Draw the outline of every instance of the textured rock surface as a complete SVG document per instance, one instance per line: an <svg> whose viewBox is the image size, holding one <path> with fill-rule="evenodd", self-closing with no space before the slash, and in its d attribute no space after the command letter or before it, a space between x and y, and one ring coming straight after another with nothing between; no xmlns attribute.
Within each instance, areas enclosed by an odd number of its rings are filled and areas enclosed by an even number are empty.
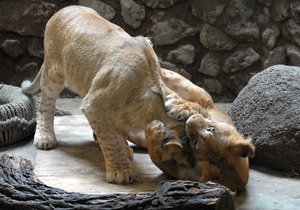
<svg viewBox="0 0 300 210"><path fill-rule="evenodd" d="M203 27L203 28L200 33L200 41L205 48L213 50L230 50L236 47L237 43L236 41L232 39L224 32L216 27L211 26L207 24Z"/></svg>
<svg viewBox="0 0 300 210"><path fill-rule="evenodd" d="M186 75L195 83L209 88L215 101L232 101L243 87L247 84L249 78L269 66L276 64L299 65L300 33L300 4L299 0L200 0L65 0L58 1L50 0L18 0L10 1L0 1L0 82L19 86L24 77L32 79L38 71L25 65L35 62L39 68L43 61L43 31L46 23L53 13L61 8L70 5L79 5L91 7L106 19L120 26L132 36L142 35L150 38L154 45L154 49L163 62L168 62L170 67Z"/></svg>
<svg viewBox="0 0 300 210"><path fill-rule="evenodd" d="M201 62L200 68L199 71L200 72L205 75L212 76L214 77L219 75L221 73L221 69L220 60L219 61L220 54L218 53L212 52L208 52L203 58Z"/></svg>
<svg viewBox="0 0 300 210"><path fill-rule="evenodd" d="M140 5L136 3L132 0L120 0L121 8L121 14L125 22L126 23L132 27L134 29L140 28L141 22L145 17L146 14L145 7Z"/></svg>
<svg viewBox="0 0 300 210"><path fill-rule="evenodd" d="M238 71L240 71L250 66L259 61L260 57L261 56L252 49L253 48L247 48L249 49L237 51L230 56L225 60L225 62L224 66L222 70L226 73L232 73Z"/></svg>
<svg viewBox="0 0 300 210"><path fill-rule="evenodd" d="M280 35L280 30L275 26L271 26L273 27L268 27L262 34L262 41L270 48L268 49L273 49L275 45L279 35Z"/></svg>
<svg viewBox="0 0 300 210"><path fill-rule="evenodd" d="M298 47L292 46L290 47L288 47L287 50L287 56L290 62L293 66L300 66L300 49Z"/></svg>
<svg viewBox="0 0 300 210"><path fill-rule="evenodd" d="M179 48L169 52L167 59L171 61L183 63L181 64L191 64L194 62L195 54L195 47L192 45L182 45L184 46L180 46Z"/></svg>
<svg viewBox="0 0 300 210"><path fill-rule="evenodd" d="M265 67L263 68L267 68L274 65L278 64L285 63L286 57L286 50L282 47L278 47L274 49L270 52L270 53L268 57L265 61L263 66Z"/></svg>
<svg viewBox="0 0 300 210"><path fill-rule="evenodd" d="M293 67L281 65L276 65L265 70L251 78L248 84L240 93L233 103L229 113L236 124L238 130L246 136L251 136L256 147L256 154L252 162L253 164L263 166L282 171L285 171L295 176L300 174L300 108L299 104L300 98L300 67Z"/></svg>
<svg viewBox="0 0 300 210"><path fill-rule="evenodd" d="M165 13L159 12L152 16L151 21L152 19L152 23L148 31L148 35L153 39L155 45L160 46L175 44L181 39L185 37L187 37L196 34L197 31L192 27L188 24L182 20L177 18L167 18Z"/></svg>
<svg viewBox="0 0 300 210"><path fill-rule="evenodd" d="M85 6L93 8L99 14L106 19L110 21L111 20L115 17L116 13L116 12L112 7L107 4L103 3L102 1L94 0L79 0L79 4L82 6Z"/></svg>
<svg viewBox="0 0 300 210"><path fill-rule="evenodd" d="M2 44L2 50L8 55L14 58L18 57L21 53L22 55L21 42L19 40L9 39L5 40Z"/></svg>
<svg viewBox="0 0 300 210"><path fill-rule="evenodd" d="M22 1L19 0L15 1L0 1L0 31L11 31L17 33L21 35L28 36L32 35L35 36L43 36L44 28L47 21L52 15L55 11L56 7L55 4L49 3L45 1L33 0L24 0Z"/></svg>

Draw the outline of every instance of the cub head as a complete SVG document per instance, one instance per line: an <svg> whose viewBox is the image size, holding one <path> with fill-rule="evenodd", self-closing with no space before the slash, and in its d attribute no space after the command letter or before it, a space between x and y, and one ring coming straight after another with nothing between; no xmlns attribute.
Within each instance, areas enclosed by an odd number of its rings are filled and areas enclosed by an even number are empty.
<svg viewBox="0 0 300 210"><path fill-rule="evenodd" d="M233 190L240 191L244 189L248 182L249 172L248 157L254 157L255 149L254 145L251 143L251 139L246 139L237 131L235 127L224 122L218 122L205 118L200 114L191 115L186 122L185 129L188 143L185 143L189 149L191 151L196 163L200 162L206 161L220 169L219 176L214 178L213 181L226 186Z"/></svg>

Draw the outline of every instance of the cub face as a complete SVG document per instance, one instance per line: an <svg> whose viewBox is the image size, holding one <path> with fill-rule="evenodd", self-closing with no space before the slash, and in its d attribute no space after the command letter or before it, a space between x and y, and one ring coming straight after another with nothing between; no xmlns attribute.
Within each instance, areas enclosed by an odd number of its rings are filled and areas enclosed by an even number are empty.
<svg viewBox="0 0 300 210"><path fill-rule="evenodd" d="M219 177L212 181L222 184L232 189L239 191L244 189L248 181L249 173L248 157L254 157L255 149L254 145L251 143L251 139L246 139L230 124L223 122L216 122L207 118L205 118L200 114L194 114L186 121L185 130L187 136L189 140L189 145L192 151L193 156L195 159L196 163L202 161L207 161L220 169Z"/></svg>

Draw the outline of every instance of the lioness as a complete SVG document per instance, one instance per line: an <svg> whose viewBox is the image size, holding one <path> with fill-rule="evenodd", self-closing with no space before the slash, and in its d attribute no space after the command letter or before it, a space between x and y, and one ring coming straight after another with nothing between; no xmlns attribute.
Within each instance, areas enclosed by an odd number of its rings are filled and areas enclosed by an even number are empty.
<svg viewBox="0 0 300 210"><path fill-rule="evenodd" d="M177 75L161 69L156 55L149 41L143 37L131 37L124 30L100 17L95 11L89 8L77 6L71 6L58 11L49 21L46 26L44 38L44 62L39 73L31 85L27 81L22 84L23 92L30 94L34 94L41 88L41 103L38 111L36 132L34 138L34 145L40 149L50 149L55 147L56 139L53 128L53 115L56 101L65 84L72 90L84 98L80 108L86 116L98 140L105 159L106 167L106 181L116 183L130 183L136 180L136 174L131 164L132 150L126 145L126 138L139 145L147 147L144 130L146 125L154 120L160 120L176 138L170 142L170 146L181 144L177 137L184 135L184 125L183 120L196 113L201 113L203 117L208 117L207 111L200 105L212 100L210 96L200 88L192 85L186 80ZM163 154L170 155L178 164L184 165L189 163L182 151L173 150L170 152L164 150ZM242 165L237 165L242 172L237 174L248 177L248 163L246 157ZM182 80L175 88L173 82L177 79ZM198 100L193 100L195 92L203 94L196 96ZM188 100L185 100L173 91L177 92ZM180 93L180 83L184 92ZM243 181L246 177L237 177ZM189 89L197 88L189 93Z"/></svg>

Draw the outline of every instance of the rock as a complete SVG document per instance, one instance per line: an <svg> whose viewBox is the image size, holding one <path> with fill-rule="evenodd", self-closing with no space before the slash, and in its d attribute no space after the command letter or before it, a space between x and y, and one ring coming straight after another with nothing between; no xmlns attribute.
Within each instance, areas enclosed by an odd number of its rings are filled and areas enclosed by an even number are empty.
<svg viewBox="0 0 300 210"><path fill-rule="evenodd" d="M242 41L250 41L257 40L260 36L259 30L256 21L255 14L254 14L256 3L255 5L255 1L246 1L232 0L226 1L227 3L223 11L214 24L222 29L230 36L235 39Z"/></svg>
<svg viewBox="0 0 300 210"><path fill-rule="evenodd" d="M142 0L143 3L149 7L154 9L159 8L168 8L174 5L178 0Z"/></svg>
<svg viewBox="0 0 300 210"><path fill-rule="evenodd" d="M170 18L166 18L163 12L159 12L154 14L151 18L152 22L147 34L153 39L155 45L160 46L175 44L176 43L181 39L185 37L191 36L196 34L198 32L194 28L186 23L182 20L177 18L172 17Z"/></svg>
<svg viewBox="0 0 300 210"><path fill-rule="evenodd" d="M292 18L284 23L282 31L284 36L293 43L300 47L300 25L296 23Z"/></svg>
<svg viewBox="0 0 300 210"><path fill-rule="evenodd" d="M226 59L222 70L226 73L231 73L235 72L240 71L252 65L260 60L260 55L253 50L252 48L247 48L249 49L236 51L233 54Z"/></svg>
<svg viewBox="0 0 300 210"><path fill-rule="evenodd" d="M202 59L201 64L199 70L199 72L205 75L216 77L217 76L221 73L220 59L220 54L218 53L212 52L208 52Z"/></svg>
<svg viewBox="0 0 300 210"><path fill-rule="evenodd" d="M205 89L210 93L221 94L222 92L222 85L218 80L214 79L204 79L203 84L204 82L204 89Z"/></svg>
<svg viewBox="0 0 300 210"><path fill-rule="evenodd" d="M201 31L200 34L200 41L203 46L208 49L213 50L230 50L237 46L237 42L229 37L228 37L226 33L216 27L210 26L209 24L205 24L205 25Z"/></svg>
<svg viewBox="0 0 300 210"><path fill-rule="evenodd" d="M256 152L255 157L251 161L252 164L268 167L277 170L289 172L292 175L299 175L300 171L300 108L299 104L300 98L300 68L281 65L275 65L257 74L251 78L248 84L240 93L234 101L231 108L228 113L235 123L238 130L246 136L251 136L256 147Z"/></svg>
<svg viewBox="0 0 300 210"><path fill-rule="evenodd" d="M280 64L285 64L286 62L286 53L283 47L278 47L276 48L270 52L269 57L264 61L264 65L263 63L264 68L267 68L273 65Z"/></svg>
<svg viewBox="0 0 300 210"><path fill-rule="evenodd" d="M177 49L173 50L168 53L168 55L167 59L171 61L183 63L181 64L191 64L194 62L195 54L195 48L193 45L187 44L189 45L185 45L181 46Z"/></svg>
<svg viewBox="0 0 300 210"><path fill-rule="evenodd" d="M171 70L183 76L189 80L191 80L192 76L191 74L190 74L185 70L181 68L179 68L175 65L169 62L165 61L160 61L160 63L161 67L166 69Z"/></svg>
<svg viewBox="0 0 300 210"><path fill-rule="evenodd" d="M26 72L26 74L29 74L38 72L39 68L39 65L35 62L32 62L28 63L23 66L18 66L16 70L18 71L16 72Z"/></svg>
<svg viewBox="0 0 300 210"><path fill-rule="evenodd" d="M289 0L273 0L271 6L271 10L270 12L271 16L270 16L273 20L278 22L281 21L285 20L288 17L289 13Z"/></svg>
<svg viewBox="0 0 300 210"><path fill-rule="evenodd" d="M227 87L234 96L238 95L241 90L246 86L249 79L251 78L252 74L242 74L240 75L228 77L230 78L227 81Z"/></svg>
<svg viewBox="0 0 300 210"><path fill-rule="evenodd" d="M275 26L272 26L267 28L263 31L262 36L262 41L266 44L269 49L273 49L280 34L280 30Z"/></svg>
<svg viewBox="0 0 300 210"><path fill-rule="evenodd" d="M291 46L287 48L287 56L289 60L289 64L295 66L300 66L300 49L295 46Z"/></svg>
<svg viewBox="0 0 300 210"><path fill-rule="evenodd" d="M44 58L43 43L43 39L41 39L35 38L34 40L33 38L28 47L28 51L31 56L37 57L42 59Z"/></svg>
<svg viewBox="0 0 300 210"><path fill-rule="evenodd" d="M225 28L225 30L229 35L238 40L243 41L252 41L258 39L260 34L259 35L259 30L257 24L252 22L244 22L240 21L242 22L238 22L232 25L229 24L228 27Z"/></svg>
<svg viewBox="0 0 300 210"><path fill-rule="evenodd" d="M125 23L132 27L134 29L140 28L141 22L145 17L146 15L145 7L140 5L136 3L132 0L120 0L121 8L121 14Z"/></svg>
<svg viewBox="0 0 300 210"><path fill-rule="evenodd" d="M3 51L8 55L14 58L15 58L22 54L21 43L19 40L12 39L8 39L4 41L1 46Z"/></svg>
<svg viewBox="0 0 300 210"><path fill-rule="evenodd" d="M265 5L266 7L270 7L272 3L273 0L257 0L257 2L259 2L261 4Z"/></svg>
<svg viewBox="0 0 300 210"><path fill-rule="evenodd" d="M14 1L0 1L0 31L5 31L14 32L24 36L37 36L42 37L43 35L45 26L48 20L54 13L56 9L55 4L40 0L24 0L22 1L20 0L16 2Z"/></svg>
<svg viewBox="0 0 300 210"><path fill-rule="evenodd" d="M265 7L258 7L257 10L257 21L256 19L257 25L264 25L263 30L267 28L267 26L271 25L270 22L270 15L269 8ZM260 31L262 30L261 28Z"/></svg>
<svg viewBox="0 0 300 210"><path fill-rule="evenodd" d="M223 13L224 8L227 4L226 5L226 1L220 0L213 0L215 1L207 0L204 0L200 1L192 1L191 4L192 10L192 14L197 17L201 20L208 23L212 25L216 22L218 17Z"/></svg>
<svg viewBox="0 0 300 210"><path fill-rule="evenodd" d="M107 20L111 21L115 16L116 15L116 11L110 6L106 4L101 1L95 0L79 0L79 1L78 5L85 6L92 8L99 14L104 18Z"/></svg>
<svg viewBox="0 0 300 210"><path fill-rule="evenodd" d="M297 23L300 23L300 2L297 0L290 0L290 7L291 13L294 19Z"/></svg>

